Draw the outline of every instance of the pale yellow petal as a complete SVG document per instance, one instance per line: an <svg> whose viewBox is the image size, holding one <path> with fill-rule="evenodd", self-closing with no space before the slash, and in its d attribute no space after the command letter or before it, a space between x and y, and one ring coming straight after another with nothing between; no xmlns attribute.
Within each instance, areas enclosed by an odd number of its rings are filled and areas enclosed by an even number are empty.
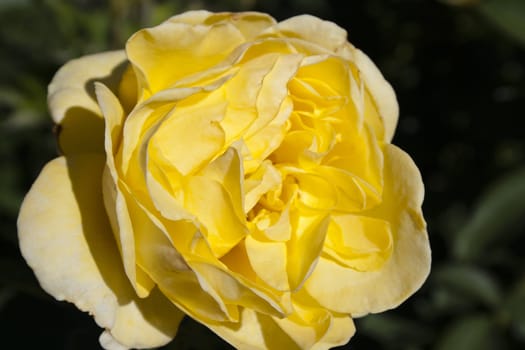
<svg viewBox="0 0 525 350"><path fill-rule="evenodd" d="M202 24L208 19L214 15L214 13L206 10L193 10L191 11L187 11L183 13L179 14L168 19L167 22L183 23L195 25Z"/></svg>
<svg viewBox="0 0 525 350"><path fill-rule="evenodd" d="M287 268L287 253L286 244L283 242L267 242L258 240L248 235L245 242L247 255L251 266L259 278L273 288L280 291L289 290L289 286L286 266Z"/></svg>
<svg viewBox="0 0 525 350"><path fill-rule="evenodd" d="M250 350L257 350L280 349L293 350L300 349L298 345L279 327L271 317L261 314L249 309L244 308L242 310L239 322L223 323L210 323L205 325L237 349Z"/></svg>
<svg viewBox="0 0 525 350"><path fill-rule="evenodd" d="M135 237L137 264L143 268L166 296L182 310L194 318L205 321L226 319L226 308L215 301L200 285L196 275L190 268L181 254L174 246L170 235L166 233L167 229L152 220L145 210L129 192L122 191ZM180 221L172 223L169 227L170 231L180 239L180 236L192 236L197 234L197 229L191 222Z"/></svg>
<svg viewBox="0 0 525 350"><path fill-rule="evenodd" d="M282 179L280 174L270 161L264 160L254 173L245 178L244 187L245 192L244 199L244 208L245 212L250 211L257 203L260 200L261 196L269 191L278 189L281 183Z"/></svg>
<svg viewBox="0 0 525 350"><path fill-rule="evenodd" d="M353 320L350 316L342 315L332 315L330 324L328 328L320 340L312 346L311 350L321 350L330 349L334 347L343 345L348 343L348 342L355 332L355 328Z"/></svg>
<svg viewBox="0 0 525 350"><path fill-rule="evenodd" d="M216 98L215 94L203 96L199 95L188 97L183 106L178 106L168 118L164 120L151 138L150 147L153 147L166 163L173 167L184 176L193 173L213 159L224 148L225 133L218 121L223 116L226 103L220 99Z"/></svg>
<svg viewBox="0 0 525 350"><path fill-rule="evenodd" d="M176 88L178 89L165 90L152 97L146 102L138 106L126 117L126 121L123 127L122 134L124 135L119 153L120 161L120 167L123 174L127 174L129 171L131 160L138 158L138 153L143 152L142 147L148 143L152 135L153 131L157 129L160 123L171 114L173 114L173 108L176 102L203 90L198 88Z"/></svg>
<svg viewBox="0 0 525 350"><path fill-rule="evenodd" d="M120 344L127 348L147 348L163 345L174 337L183 314L156 289L148 298L139 300L125 274L104 208L101 191L101 181L104 157L100 155L85 155L58 158L47 164L24 200L18 220L19 240L22 253L27 262L33 269L42 287L57 299L70 301L80 309L93 315L96 322Z"/></svg>
<svg viewBox="0 0 525 350"><path fill-rule="evenodd" d="M247 234L247 229L243 219L236 215L234 204L229 194L223 185L215 180L200 176L195 176L188 179L187 186L185 189L185 206L189 212L195 214L202 225L203 233L209 243L212 250L217 257L224 255Z"/></svg>
<svg viewBox="0 0 525 350"><path fill-rule="evenodd" d="M389 222L385 220L365 216L351 215L332 215L332 220L329 226L327 237L323 248L323 252L345 267L360 271L371 271L380 268L390 256L393 248L392 235Z"/></svg>
<svg viewBox="0 0 525 350"><path fill-rule="evenodd" d="M274 320L284 332L298 344L301 349L312 349L325 350L340 345L346 344L350 338L355 332L355 328L350 315L336 314L316 305L315 301L308 300L309 298L301 293L295 294L294 312L286 317L279 319L274 317ZM300 300L305 302L301 304Z"/></svg>
<svg viewBox="0 0 525 350"><path fill-rule="evenodd" d="M280 33L282 36L294 38L299 38L305 41L316 44L324 48L334 52L345 44L347 40L347 34L345 30L334 23L329 21L325 21L310 15L299 15L280 22L273 27L267 30L265 33Z"/></svg>
<svg viewBox="0 0 525 350"><path fill-rule="evenodd" d="M104 189L104 202L109 218L110 223L121 255L126 273L132 284L140 297L146 297L154 286L153 282L143 270L136 263L135 242L132 225L125 199L122 193L122 187L126 187L121 181L116 168L114 155L118 147L121 136L122 125L125 117L123 110L119 102L112 92L104 85L100 83L96 83L96 94L99 105L105 121L105 140L106 162L106 170L103 177L102 185Z"/></svg>
<svg viewBox="0 0 525 350"><path fill-rule="evenodd" d="M190 258L188 263L195 272L204 291L212 295L217 299L223 301L225 305L233 308L244 307L264 314L282 317L289 311L289 294L275 293L268 288L257 283L252 282L240 275L233 273L223 265L222 266L213 261L205 261L199 258ZM238 321L238 315L237 315L230 321Z"/></svg>
<svg viewBox="0 0 525 350"><path fill-rule="evenodd" d="M392 87L385 79L377 67L370 59L368 56L358 49L354 49L353 54L354 62L359 69L367 90L371 95L384 125L385 141L388 142L392 141L397 124L399 113L399 108L395 93Z"/></svg>
<svg viewBox="0 0 525 350"><path fill-rule="evenodd" d="M240 323L211 323L206 325L212 330L236 348L246 350L266 350L271 349L302 350L326 350L341 345L346 344L355 331L352 319L348 316L332 314L326 310L309 308L298 310L291 316L283 318L271 317L246 308L241 311Z"/></svg>
<svg viewBox="0 0 525 350"><path fill-rule="evenodd" d="M139 79L139 84L151 94L169 87L180 79L213 67L229 56L234 49L244 42L243 34L231 23L218 23L214 25L203 25L172 21L167 21L155 27L138 31L127 42L126 49L129 59L133 64Z"/></svg>
<svg viewBox="0 0 525 350"><path fill-rule="evenodd" d="M241 12L237 13L225 12L214 13L204 10L198 10L194 11L189 11L179 15L170 18L168 21L173 22L185 23L194 25L203 24L211 25L220 22L229 22L236 26L243 35L246 40L252 39L254 37L266 28L270 27L271 25L275 24L275 20L270 16L264 13L254 12Z"/></svg>
<svg viewBox="0 0 525 350"><path fill-rule="evenodd" d="M380 270L361 272L340 265L324 257L320 258L315 269L305 284L306 291L323 306L340 313L349 313L355 317L383 311L397 306L417 290L425 280L429 273L431 256L426 227L421 211L424 190L419 171L408 155L394 145L386 145L385 150L385 184L382 204L376 208L367 212L367 215L389 221L392 231L393 249L391 257L386 261Z"/></svg>
<svg viewBox="0 0 525 350"><path fill-rule="evenodd" d="M104 142L104 123L94 95L94 82L102 82L115 92L118 87L119 81L126 65L125 51L114 51L81 57L68 62L58 70L48 87L48 105L54 121L60 126L58 139L60 147L63 153L68 154L88 152L103 152Z"/></svg>

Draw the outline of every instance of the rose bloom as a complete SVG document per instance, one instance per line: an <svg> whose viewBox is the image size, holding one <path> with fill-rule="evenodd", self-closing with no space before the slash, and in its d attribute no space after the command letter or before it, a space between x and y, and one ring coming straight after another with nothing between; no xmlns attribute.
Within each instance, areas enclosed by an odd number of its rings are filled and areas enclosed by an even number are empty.
<svg viewBox="0 0 525 350"><path fill-rule="evenodd" d="M58 140L62 155L47 164L24 199L18 221L20 250L44 289L55 298L72 302L80 309L90 313L103 331L99 342L107 349L159 347L173 339L184 314L196 320L239 349L326 349L346 343L355 331L352 318L396 307L419 288L430 271L430 249L421 207L424 189L419 171L408 155L391 143L399 114L394 91L368 57L348 42L345 31L333 23L305 15L278 22L263 13L214 13L194 10L171 18L159 26L139 31L128 40L125 50L91 55L67 62L57 73L49 86L49 108L59 130Z"/></svg>

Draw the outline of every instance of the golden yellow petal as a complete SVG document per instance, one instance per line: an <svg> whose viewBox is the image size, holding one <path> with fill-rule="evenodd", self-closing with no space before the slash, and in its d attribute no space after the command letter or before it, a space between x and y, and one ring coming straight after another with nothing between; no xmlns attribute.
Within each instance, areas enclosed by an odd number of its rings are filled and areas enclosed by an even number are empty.
<svg viewBox="0 0 525 350"><path fill-rule="evenodd" d="M19 242L22 253L27 262L33 269L42 287L57 299L70 301L80 309L93 315L97 323L120 344L128 348L147 348L163 345L174 337L183 314L158 291L153 291L149 297L144 299L138 298L124 271L118 250L104 209L101 190L101 181L104 159L102 155L85 154L64 158L57 158L46 165L24 200L18 219Z"/></svg>
<svg viewBox="0 0 525 350"><path fill-rule="evenodd" d="M329 221L329 217L327 213L315 211L311 211L307 209L295 209L290 212L293 233L291 239L287 242L288 254L288 265L287 267L291 291L299 289L312 272L319 258L326 235L326 231Z"/></svg>
<svg viewBox="0 0 525 350"><path fill-rule="evenodd" d="M337 312L348 313L355 317L383 311L397 306L417 290L425 280L430 270L431 255L425 223L421 211L424 190L419 171L408 155L394 145L386 145L385 150L385 183L382 204L366 213L370 216L387 220L391 225L393 241L393 253L380 270L361 272L342 266L335 262L323 257L320 258L316 267L304 287L321 305Z"/></svg>
<svg viewBox="0 0 525 350"><path fill-rule="evenodd" d="M104 122L96 101L94 90L94 82L104 82L112 91L116 91L126 64L125 51L114 51L81 57L68 62L58 70L48 87L48 105L54 121L60 126L58 139L60 148L64 154L71 154L91 152L103 152L104 142Z"/></svg>

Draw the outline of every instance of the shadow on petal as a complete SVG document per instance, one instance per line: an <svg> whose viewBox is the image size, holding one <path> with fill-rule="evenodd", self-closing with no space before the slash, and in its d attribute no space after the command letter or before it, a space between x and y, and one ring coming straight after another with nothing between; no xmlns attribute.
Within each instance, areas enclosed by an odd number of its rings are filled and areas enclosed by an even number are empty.
<svg viewBox="0 0 525 350"><path fill-rule="evenodd" d="M80 211L82 230L87 247L99 273L108 289L109 295L99 294L101 298L115 296L118 304L113 312L113 320L112 325L106 325L112 335L118 342L131 347L152 347L164 344L171 340L175 335L183 313L177 308L156 288L149 297L141 299L136 295L124 271L122 260L115 241L103 203L101 182L104 165L104 158L96 155L81 155L67 158L67 169L73 193ZM92 312L96 315L98 306L94 305ZM84 288L89 289L89 285Z"/></svg>
<svg viewBox="0 0 525 350"><path fill-rule="evenodd" d="M64 117L57 129L57 136L60 153L67 155L86 153L95 153L104 154L104 120L97 114L85 108L79 107L71 107L65 112Z"/></svg>
<svg viewBox="0 0 525 350"><path fill-rule="evenodd" d="M110 74L100 77L95 77L86 81L84 87L88 95L95 101L97 100L95 92L95 82L99 82L103 84L109 88L117 96L119 85L125 71L128 66L129 62L124 61L113 68Z"/></svg>
<svg viewBox="0 0 525 350"><path fill-rule="evenodd" d="M92 78L86 81L82 88L90 101L88 106L77 105L73 104L65 109L59 124L58 140L60 152L65 155L69 155L83 153L104 153L104 120L99 110L95 92L95 82L100 82L109 88L113 93L117 94L120 82L128 63L125 61L113 68L109 75ZM75 95L66 96L73 99ZM69 93L73 93L74 89Z"/></svg>

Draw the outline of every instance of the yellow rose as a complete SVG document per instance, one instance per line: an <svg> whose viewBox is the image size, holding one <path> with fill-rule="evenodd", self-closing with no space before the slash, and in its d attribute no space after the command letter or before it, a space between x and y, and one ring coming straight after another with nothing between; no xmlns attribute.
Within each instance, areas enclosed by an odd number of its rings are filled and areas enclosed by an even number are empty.
<svg viewBox="0 0 525 350"><path fill-rule="evenodd" d="M347 42L345 31L336 25L311 16L298 16L279 23L262 13L215 13L196 11L176 16L156 27L137 32L127 41L126 50L88 56L69 62L59 70L49 87L49 105L54 121L60 126L59 145L64 155L47 163L23 202L18 221L20 249L45 290L59 300L67 300L93 315L98 325L105 329L99 340L106 349L145 348L163 345L173 338L184 314L194 318L240 349L326 349L346 343L354 332L353 318L395 307L420 287L429 272L430 252L421 206L424 192L420 174L408 155L390 143L397 122L398 108L393 90L367 56Z"/></svg>

